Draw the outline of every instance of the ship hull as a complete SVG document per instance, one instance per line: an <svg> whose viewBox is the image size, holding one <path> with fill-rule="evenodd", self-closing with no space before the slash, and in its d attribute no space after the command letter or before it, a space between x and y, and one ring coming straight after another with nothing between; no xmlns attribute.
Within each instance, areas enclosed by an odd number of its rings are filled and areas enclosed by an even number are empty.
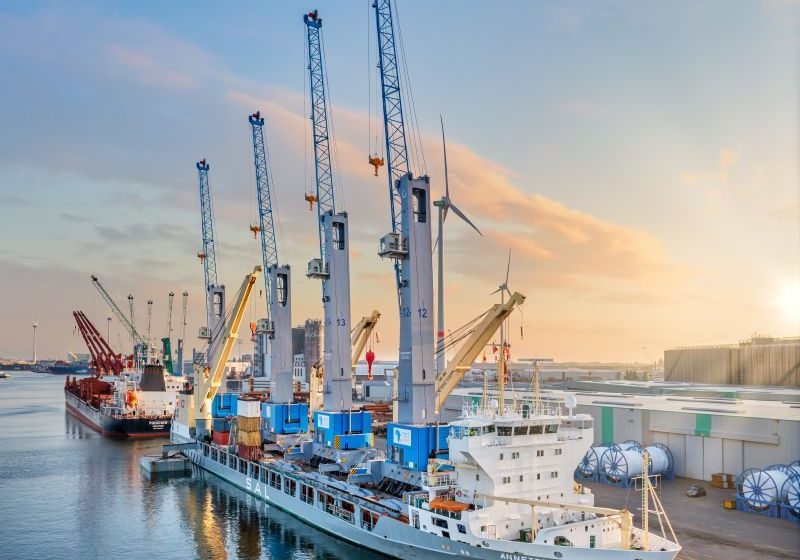
<svg viewBox="0 0 800 560"><path fill-rule="evenodd" d="M393 558L414 559L452 559L456 557L486 560L552 560L556 558L563 560L673 560L677 552L659 551L644 552L632 550L593 549L547 546L496 540L484 541L480 547L415 529L407 523L382 515L373 530L369 531L341 518L329 514L313 504L309 504L291 495L271 487L204 455L199 447L183 451L192 463L271 506L275 507L324 532L355 545Z"/></svg>
<svg viewBox="0 0 800 560"><path fill-rule="evenodd" d="M145 418L117 417L103 413L69 391L65 391L65 401L67 411L90 427L106 436L124 438L146 438L169 437L171 419L167 417Z"/></svg>

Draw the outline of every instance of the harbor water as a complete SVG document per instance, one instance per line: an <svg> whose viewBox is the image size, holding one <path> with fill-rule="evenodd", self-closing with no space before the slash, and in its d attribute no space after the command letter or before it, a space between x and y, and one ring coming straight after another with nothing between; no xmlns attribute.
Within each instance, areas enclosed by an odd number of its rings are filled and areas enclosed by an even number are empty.
<svg viewBox="0 0 800 560"><path fill-rule="evenodd" d="M64 376L16 371L11 379L0 380L0 554L0 559L31 559L75 560L112 558L116 560L151 558L160 560L179 559L336 559L355 558L367 560L382 558L357 547L350 546L231 487L211 475L198 471L191 476L151 481L140 472L138 461L141 454L158 452L165 440L119 441L103 437L66 413L63 392Z"/></svg>

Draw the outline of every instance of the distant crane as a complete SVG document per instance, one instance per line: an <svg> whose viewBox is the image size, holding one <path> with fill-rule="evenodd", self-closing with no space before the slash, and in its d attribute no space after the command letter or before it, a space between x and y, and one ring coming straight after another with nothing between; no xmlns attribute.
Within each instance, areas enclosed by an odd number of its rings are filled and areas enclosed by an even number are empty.
<svg viewBox="0 0 800 560"><path fill-rule="evenodd" d="M172 317L174 297L175 296L174 292L170 292L168 296L168 302L167 335L161 339L162 341L162 352L164 364L168 372L172 374L174 369L171 350Z"/></svg>
<svg viewBox="0 0 800 560"><path fill-rule="evenodd" d="M187 306L188 292L184 291L182 295L182 320L181 335L177 342L177 366L173 368L175 375L183 375L183 352L186 328L187 323L186 320Z"/></svg>
<svg viewBox="0 0 800 560"><path fill-rule="evenodd" d="M129 294L127 300L128 298L129 307L130 321L131 325L135 325L134 310L134 296L131 294ZM135 344L135 339L134 341L132 337L132 340Z"/></svg>
<svg viewBox="0 0 800 560"><path fill-rule="evenodd" d="M106 302L113 313L127 331L134 343L134 353L135 359L141 363L145 363L147 361L149 350L148 344L135 328L133 321L128 319L99 281L97 275L92 275L91 278L93 284ZM129 294L128 298L131 312L131 318L133 318L133 296Z"/></svg>
<svg viewBox="0 0 800 560"><path fill-rule="evenodd" d="M327 83L321 36L322 21L316 10L304 15L303 20L306 25L307 37L310 102L315 167L316 197L320 251L320 258L311 260L308 264L307 277L322 279L324 314L324 338L323 407L325 411L341 412L350 411L352 407L352 365L351 360L352 344L350 331L349 239L347 212L337 211L336 207L327 106Z"/></svg>

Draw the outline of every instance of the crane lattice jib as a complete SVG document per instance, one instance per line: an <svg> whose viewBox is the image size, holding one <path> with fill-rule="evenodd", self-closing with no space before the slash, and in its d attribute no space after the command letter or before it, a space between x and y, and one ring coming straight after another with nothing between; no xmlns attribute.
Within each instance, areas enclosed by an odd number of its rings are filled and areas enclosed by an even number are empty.
<svg viewBox="0 0 800 560"><path fill-rule="evenodd" d="M110 295L100 283L97 277L93 275L91 277L93 284L106 302L111 310L120 322L125 328L136 344L145 345L145 340L136 330L134 326L128 318L123 313L113 300Z"/></svg>
<svg viewBox="0 0 800 560"><path fill-rule="evenodd" d="M207 316L210 316L210 304L209 299L211 288L218 285L217 276L216 256L214 236L211 200L208 178L208 172L210 167L204 159L196 164L199 175L199 185L201 209L201 220L203 253L202 258L204 269L206 293L206 302Z"/></svg>
<svg viewBox="0 0 800 560"><path fill-rule="evenodd" d="M396 51L391 0L376 0L373 4L376 13L377 43L379 51L379 66L381 80L387 167L392 225L392 232L399 233L401 224L401 204L400 195L395 186L395 182L410 172L405 132L398 61Z"/></svg>
<svg viewBox="0 0 800 560"><path fill-rule="evenodd" d="M324 235L322 217L326 212L336 213L335 202L326 101L326 81L320 32L322 21L315 12L303 15L307 28L308 53L311 99L311 115L315 161L315 170L320 242L320 254L323 260L323 264L327 262L324 252Z"/></svg>
<svg viewBox="0 0 800 560"><path fill-rule="evenodd" d="M251 125L253 142L257 200L258 205L263 267L265 271L269 271L271 267L276 267L279 263L275 228L274 224L271 191L269 182L266 152L263 129L264 121L259 112L249 116L249 121ZM264 276L267 302L271 299L270 275L266 272Z"/></svg>

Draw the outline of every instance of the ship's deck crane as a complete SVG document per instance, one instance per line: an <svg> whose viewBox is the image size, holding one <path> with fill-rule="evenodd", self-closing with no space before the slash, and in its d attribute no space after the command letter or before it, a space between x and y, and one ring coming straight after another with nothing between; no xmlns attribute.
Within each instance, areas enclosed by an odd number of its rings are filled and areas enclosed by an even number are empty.
<svg viewBox="0 0 800 560"><path fill-rule="evenodd" d="M134 354L137 360L142 361L146 361L149 354L148 345L144 338L138 333L132 321L128 319L117 305L99 281L97 275L92 275L91 278L93 284L106 302L113 313L130 335L134 343ZM133 296L128 296L131 309L131 317L133 317Z"/></svg>
<svg viewBox="0 0 800 560"><path fill-rule="evenodd" d="M81 334L92 357L92 365L95 369L95 374L99 376L100 373L112 375L119 375L125 367L120 356L113 351L108 343L82 311L75 311L73 314Z"/></svg>
<svg viewBox="0 0 800 560"><path fill-rule="evenodd" d="M219 344L219 349L208 364L199 372L195 373L192 411L194 418L195 438L200 439L210 432L211 412L211 402L218 391L224 376L226 364L234 343L238 336L239 328L247 308L249 299L260 274L263 270L261 266L256 266L253 271L245 277L236 299L228 315L226 326L214 337Z"/></svg>
<svg viewBox="0 0 800 560"><path fill-rule="evenodd" d="M526 297L516 291L510 296L509 300L501 304L494 304L484 316L482 321L462 344L443 372L437 377L435 387L436 394L435 411L438 415L443 404L484 349L485 346L516 307L522 304Z"/></svg>
<svg viewBox="0 0 800 560"><path fill-rule="evenodd" d="M270 376L272 380L270 398L272 403L290 403L293 398L293 372L291 306L291 271L289 266L280 264L277 243L277 235L274 220L274 209L269 174L266 146L264 135L264 118L257 112L249 116L252 135L259 221L258 225L251 226L251 231L261 235L262 262L265 272L265 295L267 303L268 317L257 322L256 335L256 351L262 358L269 353Z"/></svg>
<svg viewBox="0 0 800 560"><path fill-rule="evenodd" d="M177 375L183 375L183 351L187 321L186 322L187 306L188 292L184 291L182 295L182 312L181 335L177 342L177 365L174 369Z"/></svg>
<svg viewBox="0 0 800 560"><path fill-rule="evenodd" d="M319 223L320 258L311 260L308 265L307 277L322 279L323 302L325 319L324 331L323 409L327 411L339 412L350 411L352 407L352 375L350 325L349 247L348 219L347 212L336 211L332 158L327 110L327 96L326 77L321 36L322 21L316 10L303 16L307 32L308 67L310 82L310 103L315 165L316 199Z"/></svg>
<svg viewBox="0 0 800 560"><path fill-rule="evenodd" d="M356 325L351 333L352 355L352 365L355 367L361 356L376 327L381 315L379 311L373 310L370 316L364 316Z"/></svg>

